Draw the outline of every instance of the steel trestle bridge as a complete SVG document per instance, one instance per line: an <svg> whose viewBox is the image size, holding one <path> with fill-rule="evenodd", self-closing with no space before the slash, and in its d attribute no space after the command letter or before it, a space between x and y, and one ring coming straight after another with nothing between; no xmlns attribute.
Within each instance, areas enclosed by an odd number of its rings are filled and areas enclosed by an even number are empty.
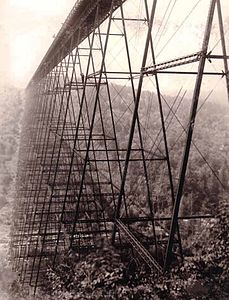
<svg viewBox="0 0 229 300"><path fill-rule="evenodd" d="M158 273L168 270L172 262L183 260L181 223L185 220L201 220L214 217L214 215L197 214L179 214L184 188L189 156L203 78L207 76L223 77L227 94L229 90L228 56L226 50L221 4L220 0L208 0L209 10L207 14L201 49L173 58L157 62L153 32L156 22L158 0L123 1L119 0L78 0L74 6L28 85L26 92L26 107L21 137L16 188L17 189L11 247L14 269L18 272L21 282L33 286L35 290L40 284L49 264L55 265L62 254L72 251L80 258L86 253L99 247L98 238L106 238L117 247L129 247L141 260ZM193 76L192 100L187 125L182 128L186 136L182 146L183 156L180 163L180 173L175 175L171 159L171 147L168 131L170 118L176 118L176 106L165 104L160 85L161 76L187 76ZM214 15L218 17L221 53L214 55L209 47ZM225 70L219 72L206 70L205 65L209 59L221 60ZM165 205L161 205L161 191L155 184L155 178L159 175L163 169L163 200ZM142 45L135 45L133 40L135 28L140 28ZM159 125L158 132L153 128L152 121L156 117ZM131 5L141 7L141 13L136 14ZM187 65L194 65L193 69L186 69ZM155 103L154 108L150 110L151 101ZM184 99L178 94L177 99Z"/></svg>

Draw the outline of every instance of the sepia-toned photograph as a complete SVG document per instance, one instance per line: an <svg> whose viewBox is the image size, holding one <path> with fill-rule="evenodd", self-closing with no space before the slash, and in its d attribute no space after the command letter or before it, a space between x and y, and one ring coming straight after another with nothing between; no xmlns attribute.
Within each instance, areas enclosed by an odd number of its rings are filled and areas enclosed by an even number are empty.
<svg viewBox="0 0 229 300"><path fill-rule="evenodd" d="M229 0L0 0L0 300L178 300L229 300Z"/></svg>

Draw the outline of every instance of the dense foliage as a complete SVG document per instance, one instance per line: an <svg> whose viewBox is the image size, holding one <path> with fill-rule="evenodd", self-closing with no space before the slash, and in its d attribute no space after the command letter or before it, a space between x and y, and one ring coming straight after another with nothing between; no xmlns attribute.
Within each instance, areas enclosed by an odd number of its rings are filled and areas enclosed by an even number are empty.
<svg viewBox="0 0 229 300"><path fill-rule="evenodd" d="M12 204L14 198L13 191L14 181L16 172L18 144L20 131L20 124L22 112L22 100L21 93L15 88L4 88L0 86L0 163L0 298L6 300L8 299L7 292L8 284L16 277L12 274L9 259L8 251L9 247L9 237L10 233Z"/></svg>
<svg viewBox="0 0 229 300"><path fill-rule="evenodd" d="M51 300L56 299L66 300L81 299L137 299L135 300L147 299L228 299L229 295L229 255L228 251L229 241L229 206L226 198L220 206L220 212L217 219L214 223L208 225L205 234L208 241L199 242L193 245L193 250L189 257L186 257L184 264L174 267L169 274L159 275L155 274L151 274L144 268L139 266L133 259L129 261L128 253L119 253L106 243L102 249L89 254L79 261L71 255L63 256L56 268L50 268L47 274L45 289L41 291L37 299L44 297Z"/></svg>

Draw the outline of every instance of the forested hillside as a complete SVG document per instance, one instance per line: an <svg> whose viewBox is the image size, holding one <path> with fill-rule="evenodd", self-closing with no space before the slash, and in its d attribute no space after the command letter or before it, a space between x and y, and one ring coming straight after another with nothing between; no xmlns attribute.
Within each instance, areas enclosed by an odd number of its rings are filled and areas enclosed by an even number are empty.
<svg viewBox="0 0 229 300"><path fill-rule="evenodd" d="M7 292L7 286L13 280L14 276L10 270L8 251L9 249L9 237L11 221L12 204L14 197L14 189L13 189L17 163L17 155L20 130L20 125L23 107L21 93L16 88L0 88L0 299L4 300L8 299Z"/></svg>
<svg viewBox="0 0 229 300"><path fill-rule="evenodd" d="M194 214L199 214L203 213L215 214L218 210L219 199L228 191L229 179L229 116L227 103L221 104L215 101L207 101L200 99L189 163L184 194L184 198L182 210ZM170 150L170 156L175 188L176 188L184 146L185 136L184 129L186 131L191 101L189 97L185 97L175 103L173 97L165 96L163 103L165 124L167 129L168 146ZM152 132L152 136L156 137L161 128L160 118L158 110L158 103L154 94L145 91L142 95L141 104L139 110L139 115L141 120L145 120L145 124L142 124L143 128L147 128L148 132ZM166 179L162 177L166 174L162 165L150 174L151 185L153 188L153 193L160 202L166 209L167 190ZM127 140L128 130L131 118L132 111L125 106L121 105L118 98L114 103L115 110L116 115L121 115L125 113L125 118L122 118L122 124L118 127L123 137L123 141ZM130 103L131 92L127 87L123 92L123 87L118 86L114 86L112 92L117 97L118 92L122 91L126 104ZM137 182L138 172L135 170L130 170L134 185ZM145 142L146 148L150 141L146 137ZM162 145L158 142L161 138L157 138L157 143L162 150ZM139 200L141 196L139 193L138 202L140 208Z"/></svg>
<svg viewBox="0 0 229 300"><path fill-rule="evenodd" d="M185 239L184 245L189 256L183 268L175 267L171 276L161 277L157 279L147 273L145 269L135 271L128 260L128 253L123 254L117 251L104 241L104 249L99 252L92 252L79 262L74 255L63 257L58 266L49 270L46 280L48 284L42 294L37 296L49 299L188 299L198 299L200 294L202 299L227 299L228 291L229 278L227 273L228 263L228 254L222 255L227 247L228 227L227 212L229 208L226 204L229 181L229 121L228 106L213 102L206 102L200 109L198 114L186 183L181 211L181 215L208 214L219 215L218 222L190 223L183 223L181 229ZM14 156L17 150L17 143L19 132L18 126L22 107L20 98L16 91L11 96L6 96L2 126L1 154L2 194L1 202L3 206L11 199L7 195L10 185L13 181L15 164ZM167 121L168 127L168 139L173 175L175 182L178 177L185 137L182 126L186 126L189 113L190 99L184 98L181 104L173 105L173 98L166 97L167 104L164 103L164 108L168 113L170 105L176 113L176 118L172 113ZM126 114L117 130L123 135L123 141L127 140L132 112L117 96L117 91L122 90L122 96L127 104L132 101L130 89L115 85L111 90L114 99L113 104L116 115ZM156 135L160 129L160 122L156 98L146 91L142 95L139 115L147 120L144 125ZM150 176L150 182L156 197L155 212L166 214L168 189L163 176L164 172L163 167L158 167L156 176L152 169ZM137 199L132 208L132 214L137 215L140 209L144 210L141 201L141 193L137 194L134 185L138 184L138 170L129 169L133 188L129 193L135 193L133 198ZM14 281L12 289L15 299L25 299L25 294ZM8 227L9 219L4 214L4 222ZM148 110L154 113L148 117ZM9 206L5 206L7 214ZM189 247L192 240L192 248ZM199 241L196 245L193 241Z"/></svg>

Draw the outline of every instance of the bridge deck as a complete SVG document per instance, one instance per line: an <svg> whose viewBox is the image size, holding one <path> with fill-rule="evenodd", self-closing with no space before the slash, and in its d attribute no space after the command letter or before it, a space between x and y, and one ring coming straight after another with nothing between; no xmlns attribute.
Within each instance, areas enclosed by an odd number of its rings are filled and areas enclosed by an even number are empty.
<svg viewBox="0 0 229 300"><path fill-rule="evenodd" d="M96 1L92 0L78 0L75 4L57 35L37 69L28 85L29 88L33 83L38 82L54 68L71 51L76 47L100 24L115 10L126 0L113 0L113 7L111 10L112 0L100 0ZM95 24L95 19L98 7L98 12L97 21Z"/></svg>

